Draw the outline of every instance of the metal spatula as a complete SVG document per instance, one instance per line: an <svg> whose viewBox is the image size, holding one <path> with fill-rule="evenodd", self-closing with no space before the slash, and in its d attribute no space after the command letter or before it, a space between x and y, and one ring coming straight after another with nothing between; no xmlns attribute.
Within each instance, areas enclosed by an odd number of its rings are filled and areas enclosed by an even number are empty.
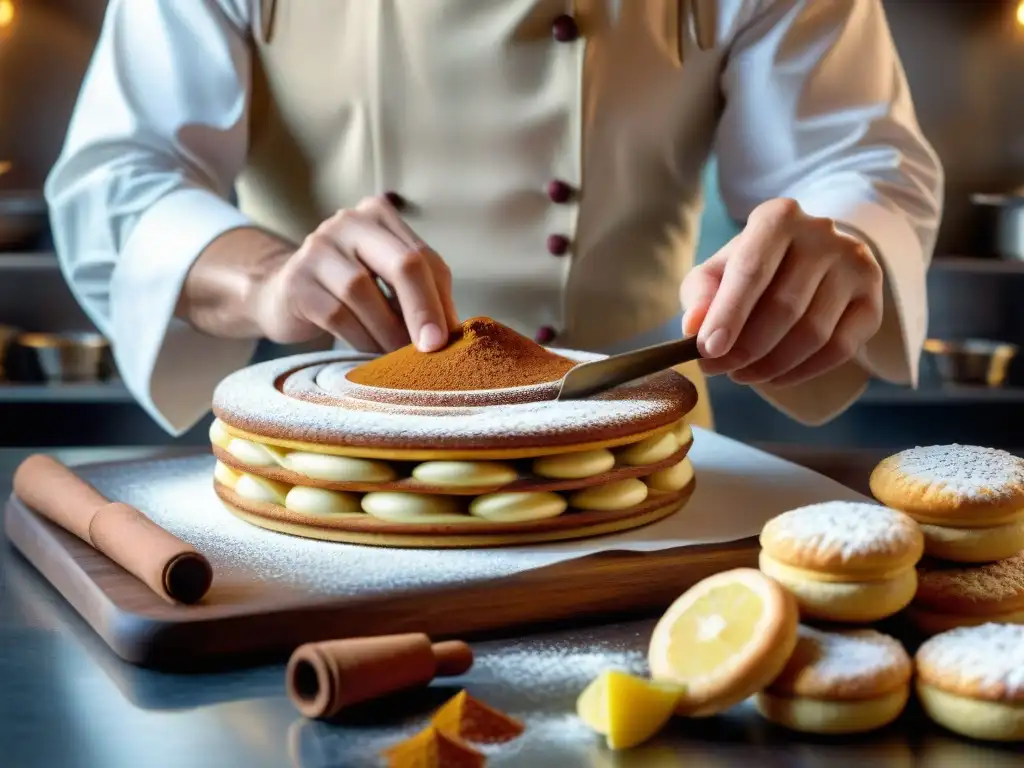
<svg viewBox="0 0 1024 768"><path fill-rule="evenodd" d="M562 379L557 400L583 399L630 381L679 365L699 359L701 355L698 349L696 335L685 339L668 342L613 356L597 361L580 364L568 372Z"/></svg>

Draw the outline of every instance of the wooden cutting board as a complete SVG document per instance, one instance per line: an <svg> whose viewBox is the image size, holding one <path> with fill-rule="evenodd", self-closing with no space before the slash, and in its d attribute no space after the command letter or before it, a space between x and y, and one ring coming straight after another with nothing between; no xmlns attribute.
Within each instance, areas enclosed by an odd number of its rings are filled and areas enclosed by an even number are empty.
<svg viewBox="0 0 1024 768"><path fill-rule="evenodd" d="M697 490L681 513L631 533L599 539L585 552L576 550L554 565L549 552L498 549L475 552L391 550L310 541L258 529L225 512L212 490L213 457L207 452L175 458L90 465L73 469L108 497L136 506L164 527L202 550L214 565L214 585L202 603L192 606L169 605L121 568L11 497L5 508L6 537L117 655L132 664L161 669L217 668L277 659L306 641L419 630L438 638L522 633L530 626L555 622L578 622L659 613L692 584L721 570L758 564L756 534L765 520L795 506L833 499L866 500L850 487L787 460L697 428L691 456L696 469ZM737 539L729 543L677 544L721 540L726 530Z"/></svg>
<svg viewBox="0 0 1024 768"><path fill-rule="evenodd" d="M286 654L303 642L351 636L421 631L435 637L467 637L496 630L513 631L537 623L646 613L666 606L690 585L715 572L742 566L756 567L758 547L755 538L722 545L704 545L644 553L620 551L604 552L474 584L407 590L388 595L323 597L295 590L223 585L215 586L204 603L194 606L174 606L163 601L138 580L82 542L31 511L14 496L6 504L5 531L9 540L71 605L114 652L129 663L161 669L178 670L251 663Z"/></svg>

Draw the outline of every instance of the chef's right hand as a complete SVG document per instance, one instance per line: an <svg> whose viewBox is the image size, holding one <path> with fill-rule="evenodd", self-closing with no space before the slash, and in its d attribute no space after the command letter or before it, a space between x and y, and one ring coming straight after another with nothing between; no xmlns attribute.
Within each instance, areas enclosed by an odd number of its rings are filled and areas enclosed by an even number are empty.
<svg viewBox="0 0 1024 768"><path fill-rule="evenodd" d="M253 312L265 337L277 343L302 343L328 332L363 352L386 352L414 342L421 351L434 351L446 345L450 330L455 330L459 323L451 293L451 273L445 262L412 231L385 197L364 199L356 208L340 210L310 234L296 251L281 258L259 283L255 291ZM376 282L378 275L391 289L402 312L396 312Z"/></svg>

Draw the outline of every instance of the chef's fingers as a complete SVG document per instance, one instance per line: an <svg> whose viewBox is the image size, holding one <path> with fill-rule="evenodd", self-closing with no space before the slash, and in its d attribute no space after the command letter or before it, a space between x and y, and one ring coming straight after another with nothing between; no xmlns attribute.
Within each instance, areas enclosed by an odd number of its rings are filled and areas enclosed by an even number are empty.
<svg viewBox="0 0 1024 768"><path fill-rule="evenodd" d="M431 267L440 294L449 331L453 331L459 328L460 320L455 304L452 289L452 273L446 262L433 249L427 249L425 255Z"/></svg>
<svg viewBox="0 0 1024 768"><path fill-rule="evenodd" d="M364 199L358 204L357 210L371 217L391 232L410 249L422 252L426 258L432 271L447 322L446 330L453 331L460 325L452 294L451 271L440 255L426 244L422 239L402 217L399 211L383 195ZM393 290L393 286L388 287Z"/></svg>
<svg viewBox="0 0 1024 768"><path fill-rule="evenodd" d="M827 373L854 358L863 345L873 334L873 329L877 324L868 299L857 299L848 305L836 327L830 341L806 360L770 382L771 386L788 387L800 384Z"/></svg>
<svg viewBox="0 0 1024 768"><path fill-rule="evenodd" d="M303 294L298 304L299 310L305 319L336 337L343 339L359 352L378 353L384 351L367 330L345 305L324 287L311 281L305 285Z"/></svg>
<svg viewBox="0 0 1024 768"><path fill-rule="evenodd" d="M850 290L844 283L841 272L834 270L827 274L820 284L806 311L770 353L746 368L731 374L731 378L739 384L758 384L773 381L799 366L830 344L834 338L837 326L850 302Z"/></svg>
<svg viewBox="0 0 1024 768"><path fill-rule="evenodd" d="M777 199L763 204L752 212L743 231L737 238L725 265L721 285L710 306L698 336L698 342L703 358L715 358L723 356L731 350L757 302L771 282L791 243L794 225L803 215L797 203L787 199Z"/></svg>
<svg viewBox="0 0 1024 768"><path fill-rule="evenodd" d="M707 260L691 269L684 278L680 287L680 302L684 312L682 319L682 334L688 337L698 333L706 317L707 312L720 286L723 272L731 242Z"/></svg>
<svg viewBox="0 0 1024 768"><path fill-rule="evenodd" d="M411 250L423 250L429 247L419 236L404 220L396 208L383 196L376 196L363 199L354 209L385 227L400 240Z"/></svg>
<svg viewBox="0 0 1024 768"><path fill-rule="evenodd" d="M373 338L377 345L386 351L397 349L409 343L410 339L405 326L390 306L372 274L355 258L342 254L337 249L331 248L320 254L312 265L313 274L318 283L343 304Z"/></svg>
<svg viewBox="0 0 1024 768"><path fill-rule="evenodd" d="M768 356L785 338L807 312L822 282L835 260L835 255L826 251L790 249L772 282L759 300L730 352L721 357L708 361L708 372L714 374L728 372L736 375L736 381L742 381L748 367L757 372L756 363Z"/></svg>
<svg viewBox="0 0 1024 768"><path fill-rule="evenodd" d="M380 276L396 293L410 338L421 351L434 351L441 348L447 343L448 335L443 329L447 319L432 272L422 251L410 249L392 233L375 221L356 211L342 210L322 225L317 231L331 238L342 252L354 255L374 274Z"/></svg>

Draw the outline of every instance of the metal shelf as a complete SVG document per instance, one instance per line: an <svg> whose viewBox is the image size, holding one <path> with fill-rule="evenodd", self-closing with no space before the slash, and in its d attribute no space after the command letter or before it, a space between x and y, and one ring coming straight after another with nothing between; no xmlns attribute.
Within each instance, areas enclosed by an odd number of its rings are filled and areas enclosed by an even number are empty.
<svg viewBox="0 0 1024 768"><path fill-rule="evenodd" d="M59 263L56 256L53 252L0 252L0 272L7 271L54 270L59 270Z"/></svg>
<svg viewBox="0 0 1024 768"><path fill-rule="evenodd" d="M125 386L119 380L107 383L57 384L34 384L0 383L0 404L19 403L67 403L90 404L113 403L133 403L134 399Z"/></svg>
<svg viewBox="0 0 1024 768"><path fill-rule="evenodd" d="M1024 387L988 387L980 385L953 385L923 384L916 390L905 387L900 387L880 382L873 382L858 402L874 404L894 404L921 405L942 404L1015 403L1024 404Z"/></svg>
<svg viewBox="0 0 1024 768"><path fill-rule="evenodd" d="M852 407L897 405L903 406L954 405L1024 404L1024 386L989 387L978 385L945 385L937 383L922 383L917 390L873 380ZM713 405L721 407L728 401L759 400L755 392L737 385L721 383L711 380L710 394Z"/></svg>
<svg viewBox="0 0 1024 768"><path fill-rule="evenodd" d="M932 261L932 270L937 271L959 272L977 274L1002 275L1024 275L1024 261L1007 260L996 258L980 258L953 256L936 256Z"/></svg>

